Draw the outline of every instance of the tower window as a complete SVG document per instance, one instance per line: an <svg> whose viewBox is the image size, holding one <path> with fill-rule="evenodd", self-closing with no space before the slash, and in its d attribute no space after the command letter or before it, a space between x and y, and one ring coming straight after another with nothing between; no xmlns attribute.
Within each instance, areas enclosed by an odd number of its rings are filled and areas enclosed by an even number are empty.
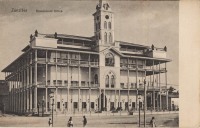
<svg viewBox="0 0 200 128"><path fill-rule="evenodd" d="M98 30L98 23L96 23L96 30Z"/></svg>
<svg viewBox="0 0 200 128"><path fill-rule="evenodd" d="M97 74L95 74L94 81L95 84L98 84L98 78Z"/></svg>
<svg viewBox="0 0 200 128"><path fill-rule="evenodd" d="M111 77L111 88L114 88L115 83L115 79L113 74Z"/></svg>
<svg viewBox="0 0 200 128"><path fill-rule="evenodd" d="M101 34L99 32L99 41L101 38Z"/></svg>
<svg viewBox="0 0 200 128"><path fill-rule="evenodd" d="M113 54L109 53L107 55L106 53L105 60L105 66L114 66L114 58Z"/></svg>
<svg viewBox="0 0 200 128"><path fill-rule="evenodd" d="M112 34L110 32L109 37L109 42L112 42Z"/></svg>
<svg viewBox="0 0 200 128"><path fill-rule="evenodd" d="M107 22L105 20L104 25L104 29L107 29Z"/></svg>
<svg viewBox="0 0 200 128"><path fill-rule="evenodd" d="M111 22L108 23L109 29L111 29Z"/></svg>
<svg viewBox="0 0 200 128"><path fill-rule="evenodd" d="M99 30L101 26L99 22L98 24L98 28Z"/></svg>
<svg viewBox="0 0 200 128"><path fill-rule="evenodd" d="M105 42L107 42L107 33L105 31L104 38Z"/></svg>
<svg viewBox="0 0 200 128"><path fill-rule="evenodd" d="M109 76L107 74L105 82L106 88L109 88Z"/></svg>

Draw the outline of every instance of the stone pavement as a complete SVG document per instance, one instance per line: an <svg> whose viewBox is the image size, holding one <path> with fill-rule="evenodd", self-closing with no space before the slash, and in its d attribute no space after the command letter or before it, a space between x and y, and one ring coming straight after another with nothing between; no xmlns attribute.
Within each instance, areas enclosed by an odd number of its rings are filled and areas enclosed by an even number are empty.
<svg viewBox="0 0 200 128"><path fill-rule="evenodd" d="M86 117L88 121L87 127L138 127L139 125L139 120L138 115L120 115L106 115L108 116L101 114L98 116L95 115L87 116ZM0 117L0 127L48 127L48 121L49 117L34 117L14 116L10 116L5 115L4 117ZM147 114L146 119L146 123L148 127L149 123L153 115L155 117L156 121L158 127L178 127L178 113L169 114L165 113L166 114ZM54 115L54 126L57 127L66 127L70 115L62 116L58 116ZM83 118L82 115L75 115L77 116L72 116L74 124L74 127L82 127L82 122ZM141 117L141 126L143 126L143 119L144 119L142 114Z"/></svg>

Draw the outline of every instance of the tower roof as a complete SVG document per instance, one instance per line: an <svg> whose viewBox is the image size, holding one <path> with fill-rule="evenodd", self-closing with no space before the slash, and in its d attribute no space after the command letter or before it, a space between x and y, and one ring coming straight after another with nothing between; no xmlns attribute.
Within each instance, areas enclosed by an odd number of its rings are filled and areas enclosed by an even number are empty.
<svg viewBox="0 0 200 128"><path fill-rule="evenodd" d="M111 11L111 8L108 2L103 0L99 0L99 2L97 6L96 7L97 10L104 10Z"/></svg>

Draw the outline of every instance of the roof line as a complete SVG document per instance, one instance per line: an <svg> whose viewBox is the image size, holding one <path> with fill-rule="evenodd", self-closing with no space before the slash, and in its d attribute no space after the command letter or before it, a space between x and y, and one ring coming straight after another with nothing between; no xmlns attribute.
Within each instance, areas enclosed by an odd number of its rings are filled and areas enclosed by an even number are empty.
<svg viewBox="0 0 200 128"><path fill-rule="evenodd" d="M30 49L28 50L27 51L23 53L13 61L0 72L6 72L3 70L7 70L5 69L7 68L13 64L15 63L13 62L15 62L23 56L28 52L30 51Z"/></svg>

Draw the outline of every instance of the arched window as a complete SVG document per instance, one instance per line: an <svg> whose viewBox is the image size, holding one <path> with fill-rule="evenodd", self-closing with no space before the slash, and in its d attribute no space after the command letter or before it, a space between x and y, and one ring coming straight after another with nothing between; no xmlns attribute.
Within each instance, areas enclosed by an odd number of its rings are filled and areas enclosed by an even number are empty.
<svg viewBox="0 0 200 128"><path fill-rule="evenodd" d="M107 75L105 80L105 84L108 89L109 87L109 76Z"/></svg>
<svg viewBox="0 0 200 128"><path fill-rule="evenodd" d="M109 22L108 27L109 25L109 29L111 29L111 22Z"/></svg>
<svg viewBox="0 0 200 128"><path fill-rule="evenodd" d="M115 83L115 79L113 74L111 77L111 88L114 88Z"/></svg>
<svg viewBox="0 0 200 128"><path fill-rule="evenodd" d="M110 32L109 37L109 42L112 42L112 36Z"/></svg>
<svg viewBox="0 0 200 128"><path fill-rule="evenodd" d="M107 33L105 31L104 38L105 42L107 42Z"/></svg>
<svg viewBox="0 0 200 128"><path fill-rule="evenodd" d="M104 21L104 29L107 29L107 23L108 22Z"/></svg>
<svg viewBox="0 0 200 128"><path fill-rule="evenodd" d="M114 66L114 57L112 53L108 53L107 55L106 53L105 60L105 66Z"/></svg>
<svg viewBox="0 0 200 128"><path fill-rule="evenodd" d="M98 76L99 75L95 74L94 79L94 83L97 84L98 84Z"/></svg>

